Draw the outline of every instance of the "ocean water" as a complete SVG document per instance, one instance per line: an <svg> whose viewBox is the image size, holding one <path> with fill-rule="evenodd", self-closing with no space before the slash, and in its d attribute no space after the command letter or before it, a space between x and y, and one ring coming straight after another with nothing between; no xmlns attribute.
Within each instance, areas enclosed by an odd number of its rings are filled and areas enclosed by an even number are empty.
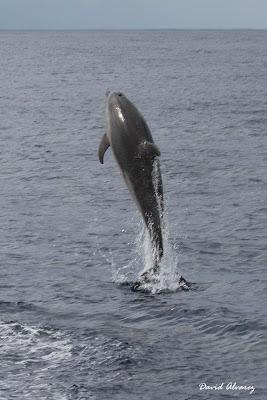
<svg viewBox="0 0 267 400"><path fill-rule="evenodd" d="M16 32L0 31L0 191L0 399L63 400L131 400L266 399L266 360L267 164L267 31L140 31ZM134 292L128 284L142 271L147 254L143 223L110 151L106 153L104 166L99 163L97 155L98 146L105 129L105 91L122 90L139 108L149 124L155 141L161 150L161 165L165 196L166 224L168 231L165 289ZM188 292L175 290L171 276L174 270L196 285ZM222 384L222 390L199 389L201 383L211 386ZM243 389L238 390L236 386L254 386L254 392Z"/></svg>

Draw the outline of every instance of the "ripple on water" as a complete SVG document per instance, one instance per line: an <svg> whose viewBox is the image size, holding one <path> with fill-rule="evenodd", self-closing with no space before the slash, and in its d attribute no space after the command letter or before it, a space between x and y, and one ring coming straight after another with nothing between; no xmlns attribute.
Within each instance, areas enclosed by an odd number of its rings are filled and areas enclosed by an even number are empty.
<svg viewBox="0 0 267 400"><path fill-rule="evenodd" d="M1 369L5 376L1 386L0 393L4 398L10 398L14 395L27 396L30 394L31 398L37 396L42 399L48 398L46 396L42 397L42 393L50 390L51 382L47 378L51 376L54 370L71 357L72 345L70 340L61 332L51 328L39 327L18 323L20 322L8 322L0 321L1 362Z"/></svg>

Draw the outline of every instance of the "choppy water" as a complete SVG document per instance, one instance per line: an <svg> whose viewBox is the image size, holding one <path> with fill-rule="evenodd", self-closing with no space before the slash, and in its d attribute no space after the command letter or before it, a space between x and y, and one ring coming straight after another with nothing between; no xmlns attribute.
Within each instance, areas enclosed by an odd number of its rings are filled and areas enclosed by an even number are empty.
<svg viewBox="0 0 267 400"><path fill-rule="evenodd" d="M174 399L178 400L248 398L263 400L266 395L266 314L267 200L266 146L267 106L267 31L199 32L5 32L0 33L0 127L1 131L0 212L0 399L92 399L97 400ZM97 160L97 149L104 130L105 90L123 90L143 113L162 152L161 161L169 235L169 255L177 261L176 270L197 285L197 290L185 292L140 293L119 282L134 278L142 269L140 239L142 224L110 151L106 154L104 167ZM212 385L231 382L256 387L253 395L243 390L199 391L200 382Z"/></svg>

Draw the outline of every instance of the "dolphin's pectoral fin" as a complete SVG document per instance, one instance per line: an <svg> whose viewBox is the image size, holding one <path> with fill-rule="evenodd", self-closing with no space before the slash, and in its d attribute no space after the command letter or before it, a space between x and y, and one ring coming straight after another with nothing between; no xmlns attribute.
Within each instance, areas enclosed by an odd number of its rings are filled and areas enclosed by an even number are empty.
<svg viewBox="0 0 267 400"><path fill-rule="evenodd" d="M147 141L143 141L138 147L138 157L142 158L145 157L153 158L160 155L161 154L159 148L153 143Z"/></svg>
<svg viewBox="0 0 267 400"><path fill-rule="evenodd" d="M98 153L99 160L102 165L104 162L104 155L107 149L109 148L110 144L109 140L106 133L105 133L102 138L101 142L99 146Z"/></svg>

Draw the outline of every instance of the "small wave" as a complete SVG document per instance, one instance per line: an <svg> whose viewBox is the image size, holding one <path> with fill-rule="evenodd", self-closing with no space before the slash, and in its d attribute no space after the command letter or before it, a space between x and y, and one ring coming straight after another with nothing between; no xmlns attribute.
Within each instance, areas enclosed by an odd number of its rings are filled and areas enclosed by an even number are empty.
<svg viewBox="0 0 267 400"><path fill-rule="evenodd" d="M35 363L43 365L43 368L55 367L56 364L71 356L71 345L68 339L59 331L54 330L50 328L34 327L36 326L25 325L18 322L8 322L0 321L0 333L2 356L1 361L3 365L15 362L17 364L25 365ZM13 361L11 355L14 355Z"/></svg>
<svg viewBox="0 0 267 400"><path fill-rule="evenodd" d="M41 400L48 398L46 394L52 391L58 399L65 399L52 384L54 371L72 357L72 344L68 337L62 332L51 328L34 326L20 323L15 321L11 322L0 321L1 367L5 377L0 389L0 399L15 398L37 398Z"/></svg>
<svg viewBox="0 0 267 400"><path fill-rule="evenodd" d="M237 314L232 312L227 308L219 308L207 313L204 319L199 321L195 322L195 327L199 329L202 333L214 335L220 337L226 337L230 335L235 336L245 336L253 334L256 337L258 333L260 333L266 330L266 326L262 323L255 320L241 319Z"/></svg>
<svg viewBox="0 0 267 400"><path fill-rule="evenodd" d="M10 302L12 301L0 301L0 311L3 312L9 312L28 311L32 311L37 309L38 308L34 305L33 304L22 301Z"/></svg>
<svg viewBox="0 0 267 400"><path fill-rule="evenodd" d="M90 338L90 343L85 345L79 345L74 349L74 353L76 356L77 360L81 365L84 362L87 366L89 363L92 368L93 365L95 369L101 367L109 370L110 369L114 372L115 370L120 368L121 365L128 366L136 364L142 357L142 352L139 348L115 338L110 338L100 334L96 336Z"/></svg>

